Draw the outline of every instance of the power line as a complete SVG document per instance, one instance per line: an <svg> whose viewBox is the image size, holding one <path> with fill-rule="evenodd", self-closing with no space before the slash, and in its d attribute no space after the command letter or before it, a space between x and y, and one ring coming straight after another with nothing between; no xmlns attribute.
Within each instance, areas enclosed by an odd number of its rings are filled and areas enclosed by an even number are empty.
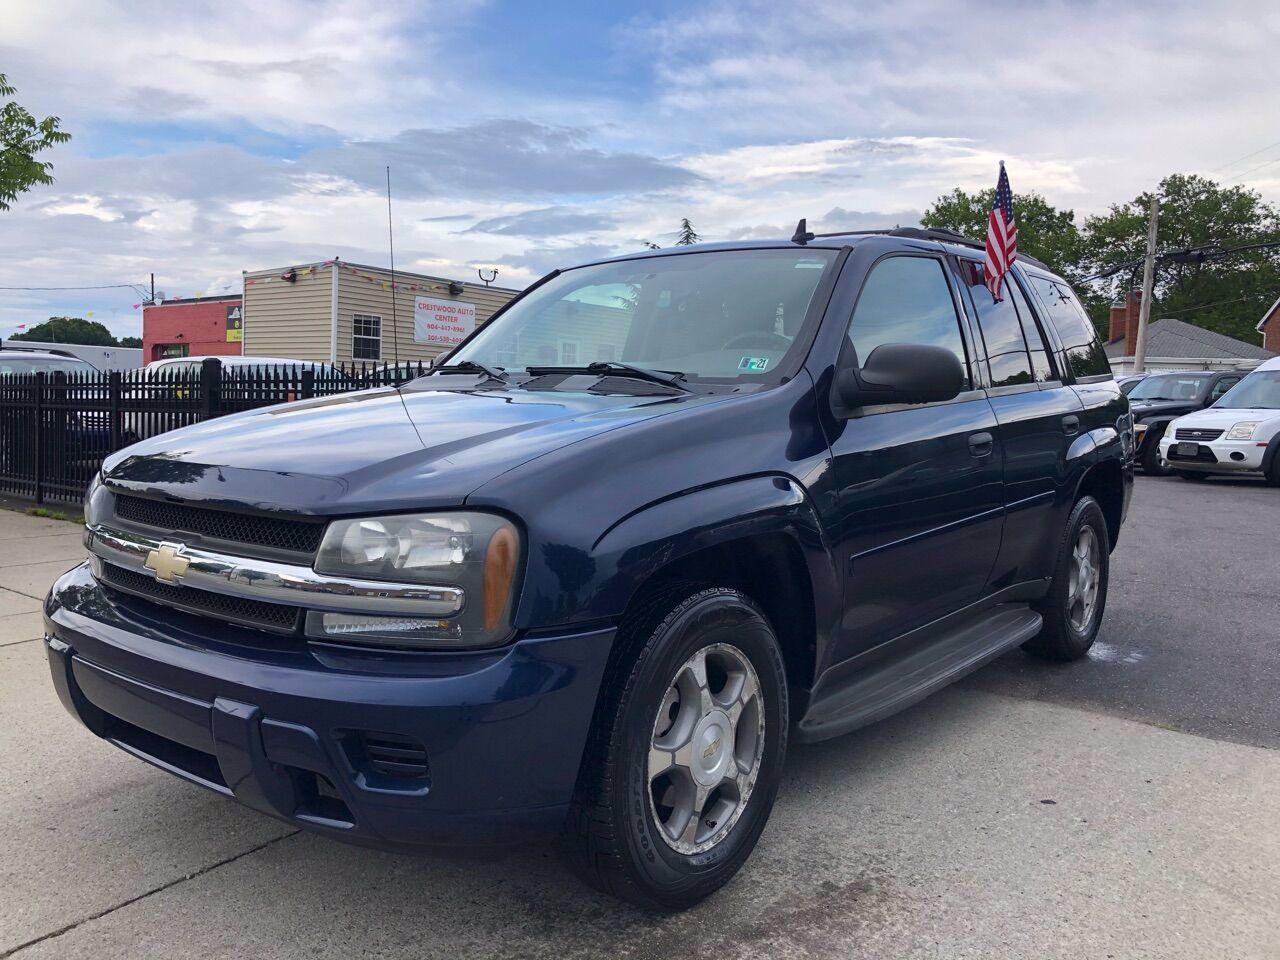
<svg viewBox="0 0 1280 960"><path fill-rule="evenodd" d="M1223 183L1229 183L1234 180L1240 180L1257 170L1261 169L1276 163L1280 163L1280 157L1267 161L1250 168L1242 173L1233 176L1223 181Z"/></svg>
<svg viewBox="0 0 1280 960"><path fill-rule="evenodd" d="M1267 146L1253 152L1237 158L1213 170L1208 173L1215 173L1229 168L1242 161L1266 152L1280 145L1280 140Z"/></svg>
<svg viewBox="0 0 1280 960"><path fill-rule="evenodd" d="M1205 309L1211 307L1250 300L1255 298L1245 297L1239 297L1231 299L1204 303L1178 309L1173 311L1161 310L1161 315L1173 315Z"/></svg>
<svg viewBox="0 0 1280 960"><path fill-rule="evenodd" d="M136 292L140 289L144 289L146 285L138 284L125 284L75 286L0 286L0 290L11 291L69 291L115 289L130 289Z"/></svg>

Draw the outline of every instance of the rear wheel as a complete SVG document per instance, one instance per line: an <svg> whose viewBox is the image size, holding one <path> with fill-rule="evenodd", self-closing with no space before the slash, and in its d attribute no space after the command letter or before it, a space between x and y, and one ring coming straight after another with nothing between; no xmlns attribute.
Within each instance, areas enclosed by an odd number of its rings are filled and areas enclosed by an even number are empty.
<svg viewBox="0 0 1280 960"><path fill-rule="evenodd" d="M660 602L623 625L603 691L562 845L571 865L588 883L650 910L687 909L723 886L748 858L769 816L780 778L786 748L787 696L782 655L770 623L748 598L732 589L714 588Z"/></svg>
<svg viewBox="0 0 1280 960"><path fill-rule="evenodd" d="M1049 659L1069 661L1085 656L1096 638L1105 605L1108 585L1110 544L1104 514L1094 497L1084 496L1076 504L1068 520L1049 594L1036 606L1044 621L1041 633L1023 646L1029 652Z"/></svg>

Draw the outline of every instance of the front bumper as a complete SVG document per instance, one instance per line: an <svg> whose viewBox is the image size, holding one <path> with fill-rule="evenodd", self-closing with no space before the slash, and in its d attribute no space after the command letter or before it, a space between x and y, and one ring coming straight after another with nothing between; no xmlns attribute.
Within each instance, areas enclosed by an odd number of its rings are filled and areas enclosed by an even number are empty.
<svg viewBox="0 0 1280 960"><path fill-rule="evenodd" d="M1161 457L1176 469L1194 471L1230 473L1244 473L1261 471L1267 445L1253 440L1229 440L1197 441L1197 452L1194 457L1180 454L1177 448L1180 442L1174 438L1166 437L1161 440L1159 450Z"/></svg>
<svg viewBox="0 0 1280 960"><path fill-rule="evenodd" d="M55 687L65 707L92 732L149 763L282 820L336 837L381 848L496 846L558 829L571 798L613 633L610 628L527 638L494 652L379 654L274 637L141 601L99 587L84 563L57 580L45 604L46 646ZM367 745L391 740L425 747L424 776L388 776Z"/></svg>

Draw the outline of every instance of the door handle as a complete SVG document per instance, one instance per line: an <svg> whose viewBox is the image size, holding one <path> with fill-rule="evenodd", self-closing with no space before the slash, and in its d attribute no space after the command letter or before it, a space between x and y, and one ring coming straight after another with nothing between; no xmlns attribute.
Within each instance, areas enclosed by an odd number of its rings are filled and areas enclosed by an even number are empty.
<svg viewBox="0 0 1280 960"><path fill-rule="evenodd" d="M1062 423L1064 433L1068 436L1073 436L1080 432L1080 422L1078 416L1072 415L1063 416Z"/></svg>
<svg viewBox="0 0 1280 960"><path fill-rule="evenodd" d="M969 436L968 441L971 454L976 457L982 457L990 454L993 449L994 439L992 434L988 432L981 432Z"/></svg>

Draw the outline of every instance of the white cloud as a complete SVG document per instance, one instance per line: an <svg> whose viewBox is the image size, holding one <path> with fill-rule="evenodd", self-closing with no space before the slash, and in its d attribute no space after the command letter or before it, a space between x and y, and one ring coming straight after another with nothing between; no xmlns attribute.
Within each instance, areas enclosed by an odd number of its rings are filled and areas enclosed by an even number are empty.
<svg viewBox="0 0 1280 960"><path fill-rule="evenodd" d="M387 258L383 166L393 165L398 266L470 280L479 265L500 267L500 283L520 285L553 266L638 248L642 239L668 245L683 215L709 240L788 234L802 215L818 230L913 224L929 201L954 187L989 187L1003 158L1017 191L1035 190L1082 215L1131 197L1171 172L1208 172L1276 140L1273 56L1280 43L1280 8L1254 0L1209 4L1171 0L1135 7L1089 2L958 4L941 0L813 0L805 5L714 0L665 17L650 15L618 25L613 56L649 71L629 97L546 91L535 84L501 86L458 65L468 52L458 38L483 4L394 1L369 7L330 0L185 4L50 0L7 9L0 61L32 111L61 115L76 139L53 153L56 183L19 200L0 228L0 286L156 280L171 296L236 285L239 271L331 257L381 263ZM0 329L56 312L87 312L134 333L133 294L0 292ZM1280 164L1250 171L1275 151L1216 172L1280 198ZM503 24L495 18L473 42L503 44Z"/></svg>

